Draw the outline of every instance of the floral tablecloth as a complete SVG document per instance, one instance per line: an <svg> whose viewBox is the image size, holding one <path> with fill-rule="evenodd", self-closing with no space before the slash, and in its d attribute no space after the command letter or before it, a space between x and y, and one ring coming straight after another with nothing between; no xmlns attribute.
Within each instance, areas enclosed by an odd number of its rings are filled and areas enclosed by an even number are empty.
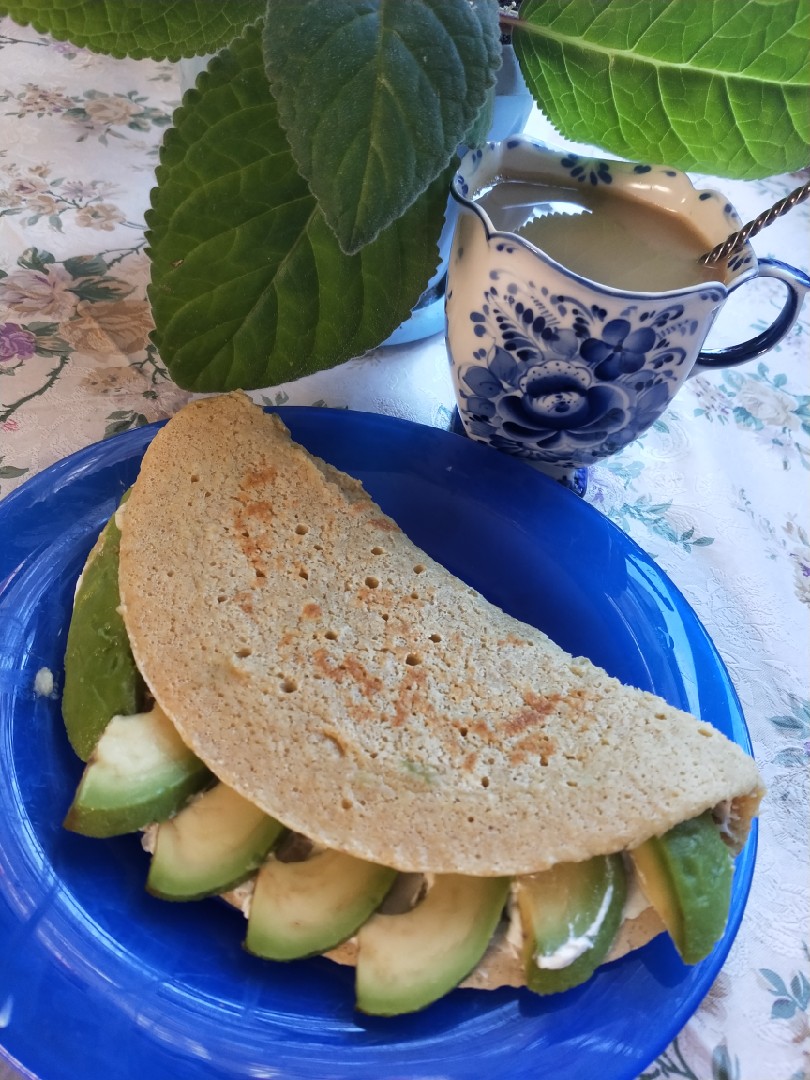
<svg viewBox="0 0 810 1080"><path fill-rule="evenodd" d="M758 862L746 917L726 964L699 1011L664 1054L643 1073L644 1080L795 1080L810 1075L810 911L808 762L810 758L810 541L808 527L810 460L810 303L788 339L756 362L690 380L666 415L643 437L592 471L587 498L651 554L682 590L707 628L727 664L741 699L768 793L762 808ZM142 226L159 143L179 96L178 70L170 64L108 60L0 20L0 497L63 456L101 439L174 413L190 396L173 384L147 336L151 325L145 289L149 271ZM253 394L258 401L379 411L447 428L454 401L442 336L376 350L334 370ZM780 284L763 280L730 305L715 330L713 344L731 344L765 328L784 302ZM809 270L808 203L757 237L755 250ZM705 180L726 192L746 221L797 185L800 177L782 176L751 184ZM536 113L527 130L560 143ZM81 1066L66 1064L65 1076L80 1080ZM0 1062L0 1078L16 1075ZM0 1015L4 996L0 961Z"/></svg>

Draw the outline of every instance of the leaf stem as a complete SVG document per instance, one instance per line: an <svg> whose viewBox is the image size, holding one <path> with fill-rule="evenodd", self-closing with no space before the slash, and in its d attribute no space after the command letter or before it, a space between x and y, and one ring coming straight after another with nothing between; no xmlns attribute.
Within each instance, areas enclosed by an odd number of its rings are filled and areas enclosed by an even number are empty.
<svg viewBox="0 0 810 1080"><path fill-rule="evenodd" d="M58 364L49 372L44 383L37 389L19 399L7 408L4 412L0 412L0 424L4 423L23 405L34 398L40 396L48 390L56 381L70 358L65 354L60 355Z"/></svg>
<svg viewBox="0 0 810 1080"><path fill-rule="evenodd" d="M511 32L515 26L521 25L525 25L525 20L520 19L518 8L519 6L519 0L503 0L499 5L499 24L502 32Z"/></svg>

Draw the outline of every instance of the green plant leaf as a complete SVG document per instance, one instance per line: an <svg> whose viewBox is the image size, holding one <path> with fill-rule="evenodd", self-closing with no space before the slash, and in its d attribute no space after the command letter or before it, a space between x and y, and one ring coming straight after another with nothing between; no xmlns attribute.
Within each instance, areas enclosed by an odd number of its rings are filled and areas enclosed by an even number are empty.
<svg viewBox="0 0 810 1080"><path fill-rule="evenodd" d="M465 146L472 149L480 148L484 145L493 123L495 99L495 86L489 88L484 105L473 123L464 140Z"/></svg>
<svg viewBox="0 0 810 1080"><path fill-rule="evenodd" d="M326 5L319 0L268 0L264 45L267 74L300 172L305 176L343 250L353 254L398 218L447 166L484 105L502 58L495 0L367 0L340 0Z"/></svg>
<svg viewBox="0 0 810 1080"><path fill-rule="evenodd" d="M216 51L241 34L246 26L260 19L264 10L264 0L230 0L226 3L214 3L209 0L63 0L6 0L0 7L0 15L7 14L20 25L30 24L38 31L78 46L117 57L164 59L173 60Z"/></svg>
<svg viewBox="0 0 810 1080"><path fill-rule="evenodd" d="M761 177L800 168L810 161L810 112L808 95L810 35L810 0L717 0L662 0L653 4L632 0L525 0L520 10L520 24L513 28L513 41L521 69L538 104L565 136L631 159L741 179Z"/></svg>
<svg viewBox="0 0 810 1080"><path fill-rule="evenodd" d="M153 264L149 294L156 326L153 338L174 380L182 387L200 391L261 388L337 364L380 343L406 318L438 264L437 244L447 201L449 174L440 176L404 216L354 257L343 254L297 169L264 73L259 34L252 30L213 60L186 99L164 141L151 210L147 214L149 253Z"/></svg>

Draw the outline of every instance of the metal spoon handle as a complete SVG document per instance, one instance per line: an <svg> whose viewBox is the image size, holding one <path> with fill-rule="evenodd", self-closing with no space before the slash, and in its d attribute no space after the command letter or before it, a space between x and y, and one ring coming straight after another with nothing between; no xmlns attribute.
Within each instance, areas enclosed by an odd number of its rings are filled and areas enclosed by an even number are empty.
<svg viewBox="0 0 810 1080"><path fill-rule="evenodd" d="M741 229L733 233L723 242L714 247L711 251L701 256L698 261L709 266L726 258L745 244L749 238L755 235L778 218L786 213L799 203L810 197L810 181L796 188L787 196L780 200L771 207Z"/></svg>

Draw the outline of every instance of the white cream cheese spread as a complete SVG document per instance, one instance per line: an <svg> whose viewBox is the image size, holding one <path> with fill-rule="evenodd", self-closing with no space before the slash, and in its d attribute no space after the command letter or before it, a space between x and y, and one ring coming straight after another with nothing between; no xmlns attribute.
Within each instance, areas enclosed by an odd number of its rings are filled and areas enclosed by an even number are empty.
<svg viewBox="0 0 810 1080"><path fill-rule="evenodd" d="M607 915L614 889L612 882L604 894L599 910L592 923L582 935L569 938L552 953L547 955L537 954L533 957L538 968L556 970L567 967L594 946L594 942Z"/></svg>

